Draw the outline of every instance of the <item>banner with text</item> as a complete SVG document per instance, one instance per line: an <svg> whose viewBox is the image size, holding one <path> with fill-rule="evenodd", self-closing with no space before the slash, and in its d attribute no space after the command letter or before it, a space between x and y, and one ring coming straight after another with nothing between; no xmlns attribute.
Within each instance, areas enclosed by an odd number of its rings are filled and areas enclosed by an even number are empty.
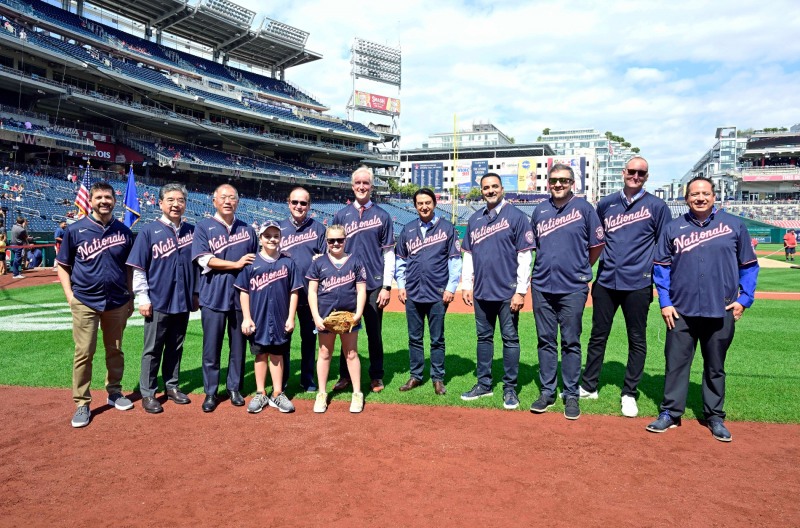
<svg viewBox="0 0 800 528"><path fill-rule="evenodd" d="M392 98L361 91L355 91L355 105L358 107L385 112L395 115L400 115L400 109L401 105L399 99Z"/></svg>
<svg viewBox="0 0 800 528"><path fill-rule="evenodd" d="M429 163L412 163L412 176L411 180L412 184L422 187L426 187L431 188L438 192L443 190L443 162L431 162Z"/></svg>

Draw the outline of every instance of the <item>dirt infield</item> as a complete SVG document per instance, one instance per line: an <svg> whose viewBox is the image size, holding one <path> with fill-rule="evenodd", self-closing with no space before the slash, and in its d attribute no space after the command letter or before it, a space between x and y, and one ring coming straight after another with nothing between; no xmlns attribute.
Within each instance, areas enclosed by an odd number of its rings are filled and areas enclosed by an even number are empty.
<svg viewBox="0 0 800 528"><path fill-rule="evenodd" d="M137 400L134 411L120 412L103 405L94 408L91 426L75 430L68 425L72 407L67 390L0 387L0 457L0 526L34 525L85 526L225 525L230 526L429 526L525 525L566 526L800 526L799 425L732 423L733 443L716 442L697 421L661 435L645 433L646 420L587 415L572 423L556 412L539 415L518 411L368 404L362 415L350 415L344 401L335 401L326 415L313 414L310 401L296 401L298 412L285 416L271 409L254 416L223 402L214 414L202 414L198 395L188 407L165 403L165 413L147 416Z"/></svg>

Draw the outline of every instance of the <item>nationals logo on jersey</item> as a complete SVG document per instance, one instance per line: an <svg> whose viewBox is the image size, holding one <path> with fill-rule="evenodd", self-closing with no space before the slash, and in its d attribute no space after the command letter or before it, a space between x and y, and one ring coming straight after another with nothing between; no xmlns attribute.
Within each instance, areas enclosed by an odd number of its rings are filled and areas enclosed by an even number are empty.
<svg viewBox="0 0 800 528"><path fill-rule="evenodd" d="M320 285L324 288L325 291L329 291L353 282L355 281L355 273L352 269L348 274L341 276L332 276L327 278L320 281ZM366 280L365 273L362 279Z"/></svg>
<svg viewBox="0 0 800 528"><path fill-rule="evenodd" d="M574 209L570 212L562 217L555 217L542 221L537 224L537 230L540 237L545 237L563 227L570 224L581 221L583 217L579 209Z"/></svg>
<svg viewBox="0 0 800 528"><path fill-rule="evenodd" d="M308 231L301 234L291 234L281 239L280 245L282 250L286 250L290 249L294 246L310 242L316 242L319 236L318 232L312 231Z"/></svg>
<svg viewBox="0 0 800 528"><path fill-rule="evenodd" d="M354 235L359 232L382 227L384 222L377 216L368 220L358 221L353 221L345 225L346 238L350 238Z"/></svg>
<svg viewBox="0 0 800 528"><path fill-rule="evenodd" d="M193 233L187 233L185 236L177 238L177 245L176 243L176 239L172 238L160 241L152 246L152 258L155 259L168 257L174 253L177 250L192 244L193 238Z"/></svg>
<svg viewBox="0 0 800 528"><path fill-rule="evenodd" d="M262 274L252 277L249 282L251 291L258 291L268 286L273 283L288 277L289 273L288 267L284 266L281 269Z"/></svg>
<svg viewBox="0 0 800 528"><path fill-rule="evenodd" d="M485 225L477 229L470 232L470 241L471 245L477 244L499 232L503 231L510 228L510 224L506 218L501 218L496 224L490 225Z"/></svg>
<svg viewBox="0 0 800 528"><path fill-rule="evenodd" d="M435 234L429 236L423 239L419 238L407 241L406 246L410 256L421 250L447 241L448 237L447 233L443 231L440 231Z"/></svg>
<svg viewBox="0 0 800 528"><path fill-rule="evenodd" d="M676 253L688 252L705 242L710 240L732 234L733 230L726 224L721 223L716 227L707 231L694 231L687 235L682 235L673 240Z"/></svg>
<svg viewBox="0 0 800 528"><path fill-rule="evenodd" d="M83 260L93 260L106 250L113 247L127 244L128 237L122 233L118 233L105 238L99 239L95 238L90 242L85 242L77 248L78 256Z"/></svg>
<svg viewBox="0 0 800 528"><path fill-rule="evenodd" d="M622 213L605 218L604 223L606 232L610 233L638 222L652 218L652 215L649 209L645 207L634 213Z"/></svg>
<svg viewBox="0 0 800 528"><path fill-rule="evenodd" d="M222 235L209 239L208 242L209 247L212 251L215 254L219 253L225 249L243 242L249 241L251 237L250 236L249 230L244 230L239 233L228 236Z"/></svg>

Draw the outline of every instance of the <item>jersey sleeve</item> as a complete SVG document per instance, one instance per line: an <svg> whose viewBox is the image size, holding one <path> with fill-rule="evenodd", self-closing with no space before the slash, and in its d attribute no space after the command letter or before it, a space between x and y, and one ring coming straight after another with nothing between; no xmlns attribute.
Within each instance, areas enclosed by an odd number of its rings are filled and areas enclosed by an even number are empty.
<svg viewBox="0 0 800 528"><path fill-rule="evenodd" d="M73 232L74 230L68 227L66 231L56 259L61 264L71 267L75 264L74 263L76 253L75 248L75 242Z"/></svg>
<svg viewBox="0 0 800 528"><path fill-rule="evenodd" d="M380 234L381 238L380 243L382 248L389 248L395 246L394 229L394 223L390 215L389 216L387 212L386 216L386 220L383 225Z"/></svg>
<svg viewBox="0 0 800 528"><path fill-rule="evenodd" d="M515 246L518 252L530 250L535 247L534 237L532 228L525 215L521 212L516 215L514 228L515 238Z"/></svg>
<svg viewBox="0 0 800 528"><path fill-rule="evenodd" d="M408 259L408 254L405 242L406 238L406 229L403 229L397 238L395 246L395 253L398 258L404 259Z"/></svg>
<svg viewBox="0 0 800 528"><path fill-rule="evenodd" d="M312 261L312 262L309 268L306 273L305 278L311 281L320 281L320 267L318 263L319 259Z"/></svg>
<svg viewBox="0 0 800 528"><path fill-rule="evenodd" d="M448 233L447 250L449 258L456 258L461 256L461 246L458 237L457 232L452 224L448 226Z"/></svg>
<svg viewBox="0 0 800 528"><path fill-rule="evenodd" d="M535 208L531 215L530 219L529 224L533 238L533 245L531 249L536 250L538 246L537 241L538 243L538 234L536 222L536 214L537 210Z"/></svg>
<svg viewBox="0 0 800 528"><path fill-rule="evenodd" d="M209 248L208 237L208 233L204 225L198 225L195 229L192 244L192 260L195 261L198 257L212 253Z"/></svg>
<svg viewBox="0 0 800 528"><path fill-rule="evenodd" d="M655 220L656 222L655 229L656 237L656 241L660 240L660 236L664 231L666 227L672 220L672 216L668 205L661 200L660 206L657 212Z"/></svg>
<svg viewBox="0 0 800 528"><path fill-rule="evenodd" d="M150 231L146 229L139 233L135 240L130 254L126 264L144 271L149 270L150 260L152 253L151 249L152 245L150 241Z"/></svg>
<svg viewBox="0 0 800 528"><path fill-rule="evenodd" d="M471 252L471 246L469 236L470 236L470 232L472 228L472 222L468 222L467 228L463 239L461 243L461 249L466 252Z"/></svg>
<svg viewBox="0 0 800 528"><path fill-rule="evenodd" d="M305 285L304 286L303 276L296 264L290 259L287 259L289 268L290 290L292 292L302 289Z"/></svg>
<svg viewBox="0 0 800 528"><path fill-rule="evenodd" d="M658 265L666 266L670 266L672 262L672 251L671 234L670 236L671 229L667 226L663 231L657 242L654 263Z"/></svg>
<svg viewBox="0 0 800 528"><path fill-rule="evenodd" d="M757 257L751 243L751 238L747 229L747 228L743 222L739 222L739 228L737 244L737 254L738 264L740 267L757 261Z"/></svg>
<svg viewBox="0 0 800 528"><path fill-rule="evenodd" d="M367 283L367 272L365 267L359 258L355 263L354 268L356 272L356 283Z"/></svg>
<svg viewBox="0 0 800 528"><path fill-rule="evenodd" d="M237 276L234 283L235 288L249 294L249 282L251 271L252 266L246 266Z"/></svg>
<svg viewBox="0 0 800 528"><path fill-rule="evenodd" d="M600 218L595 209L590 206L587 201L585 209L585 213L587 221L588 239L588 247L596 247L605 244L605 233Z"/></svg>

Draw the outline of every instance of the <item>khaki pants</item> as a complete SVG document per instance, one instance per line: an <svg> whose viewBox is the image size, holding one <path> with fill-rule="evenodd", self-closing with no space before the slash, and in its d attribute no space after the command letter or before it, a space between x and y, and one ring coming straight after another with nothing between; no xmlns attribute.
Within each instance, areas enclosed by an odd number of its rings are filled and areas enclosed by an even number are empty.
<svg viewBox="0 0 800 528"><path fill-rule="evenodd" d="M123 333L129 316L129 305L124 305L118 308L102 312L94 310L81 303L76 297L70 304L73 322L73 337L75 344L73 368L73 399L78 407L91 404L90 386L92 377L92 363L97 343L98 323L103 332L103 341L105 349L107 374L105 381L105 388L109 394L121 392L122 388L121 382L124 370L124 355L121 349Z"/></svg>

